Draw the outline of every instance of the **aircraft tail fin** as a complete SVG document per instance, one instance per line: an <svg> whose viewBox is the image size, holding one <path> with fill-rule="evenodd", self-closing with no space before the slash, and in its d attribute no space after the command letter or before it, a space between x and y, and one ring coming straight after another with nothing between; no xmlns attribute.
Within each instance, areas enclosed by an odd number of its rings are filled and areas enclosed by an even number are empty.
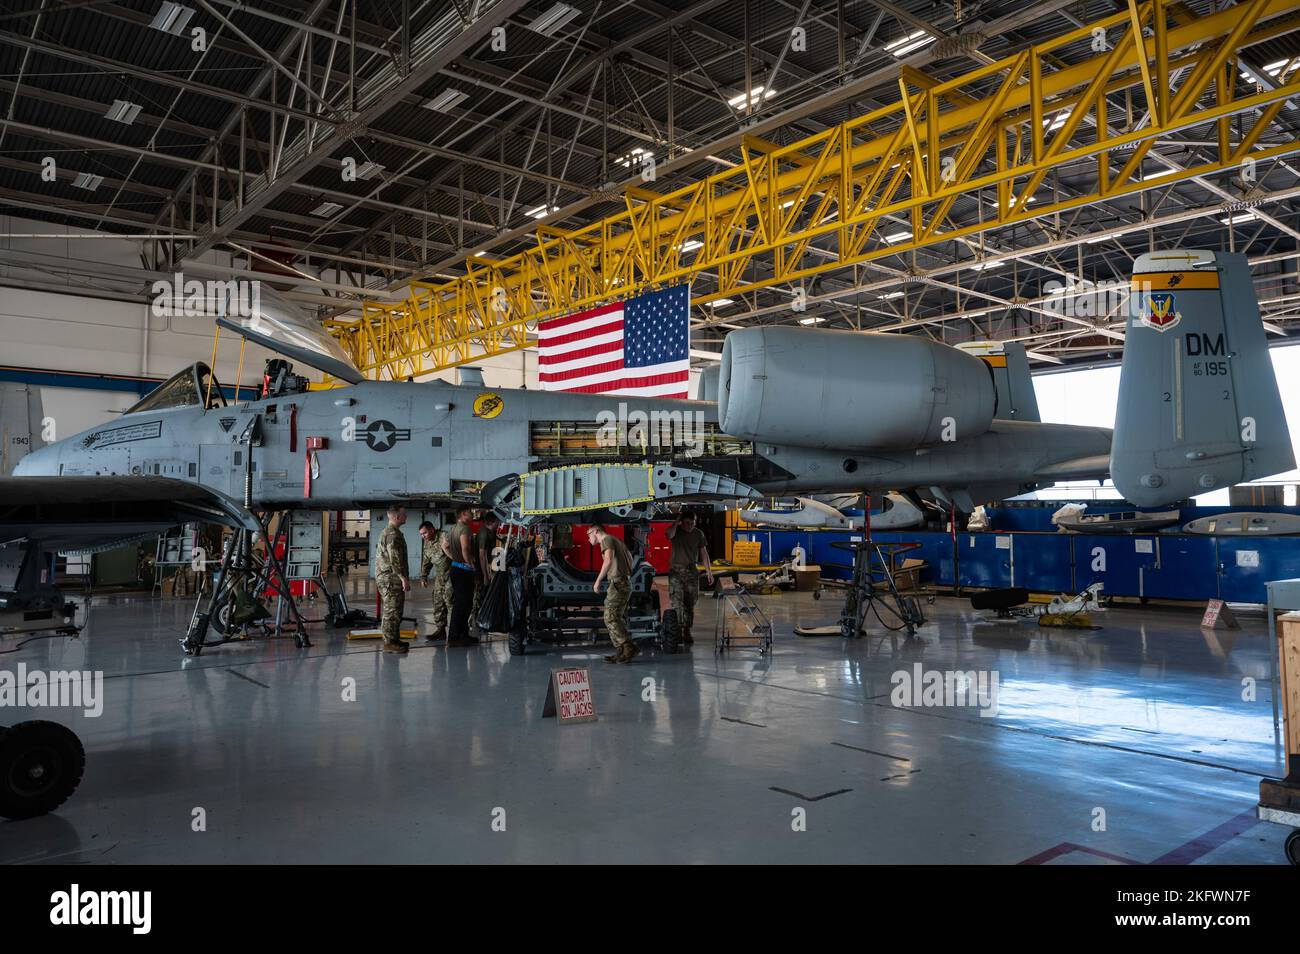
<svg viewBox="0 0 1300 954"><path fill-rule="evenodd" d="M1003 420L1041 421L1024 345L1018 342L1002 342L981 341L958 344L958 348L979 357L991 370L997 393L997 405L996 418Z"/></svg>
<svg viewBox="0 0 1300 954"><path fill-rule="evenodd" d="M32 385L20 383L0 383L0 470L0 476L9 476L19 461L29 453L44 446L42 435L43 405L40 388Z"/></svg>
<svg viewBox="0 0 1300 954"><path fill-rule="evenodd" d="M1135 264L1111 458L1111 472L1115 485L1128 501L1140 506L1156 506L1294 468L1293 449L1246 258L1239 254L1205 251L1145 253Z"/></svg>

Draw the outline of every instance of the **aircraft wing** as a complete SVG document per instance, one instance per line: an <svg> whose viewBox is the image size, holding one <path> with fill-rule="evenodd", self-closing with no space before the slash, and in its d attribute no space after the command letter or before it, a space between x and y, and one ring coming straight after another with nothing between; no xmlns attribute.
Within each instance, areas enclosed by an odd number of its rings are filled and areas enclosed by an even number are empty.
<svg viewBox="0 0 1300 954"><path fill-rule="evenodd" d="M1046 480L1057 480L1093 478L1104 478L1110 473L1110 455L1093 455L1060 461L1037 468L1034 473L1035 477Z"/></svg>
<svg viewBox="0 0 1300 954"><path fill-rule="evenodd" d="M257 529L257 525L236 500L192 482L158 476L67 476L63 477L0 477L0 546L23 539L37 539L47 551L65 551L92 548L146 534L158 533L188 521L203 521Z"/></svg>

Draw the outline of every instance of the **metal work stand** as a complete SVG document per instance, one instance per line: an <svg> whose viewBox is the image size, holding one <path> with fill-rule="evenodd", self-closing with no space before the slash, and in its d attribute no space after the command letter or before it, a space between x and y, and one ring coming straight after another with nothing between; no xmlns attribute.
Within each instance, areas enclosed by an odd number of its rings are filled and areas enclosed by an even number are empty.
<svg viewBox="0 0 1300 954"><path fill-rule="evenodd" d="M765 656L771 651L773 643L773 631L771 621L754 599L746 586L736 583L731 586L720 588L716 594L717 608L715 627L715 652L720 654L729 648L757 648L760 655ZM732 619L738 621L743 632L733 632Z"/></svg>
<svg viewBox="0 0 1300 954"><path fill-rule="evenodd" d="M903 554L919 549L919 543L894 543L878 544L869 539L863 541L836 541L832 546L853 553L853 571L840 621L841 634L846 638L857 638L864 634L868 613L874 613L882 626L892 631L905 630L908 637L914 636L916 630L927 621L916 597L903 595L898 589L894 571L894 560ZM898 619L899 625L890 625L880 616L879 607L883 603L888 613Z"/></svg>

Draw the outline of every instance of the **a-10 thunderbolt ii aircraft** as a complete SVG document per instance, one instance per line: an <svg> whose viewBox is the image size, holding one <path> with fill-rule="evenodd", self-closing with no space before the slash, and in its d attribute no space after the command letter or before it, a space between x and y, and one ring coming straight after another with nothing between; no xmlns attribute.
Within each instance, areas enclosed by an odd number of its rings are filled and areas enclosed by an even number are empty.
<svg viewBox="0 0 1300 954"><path fill-rule="evenodd" d="M264 291L260 312L251 319L218 318L247 337L351 384L315 391L283 368L258 398L229 405L201 363L176 375L113 422L31 451L0 487L0 589L31 593L41 554L139 535L198 518L254 530L253 511L362 509L399 501L414 505L473 500L516 520L639 520L671 501L918 489L964 509L1060 480L1112 476L1119 491L1136 506L1159 505L1294 467L1292 447L1245 258L1221 252L1177 251L1144 255L1136 260L1115 430L1039 422L1023 347L1011 343L980 355L915 336L779 327L746 328L728 334L717 375L706 383L717 399L689 401L491 388L475 383L365 381L334 342L289 304Z"/></svg>

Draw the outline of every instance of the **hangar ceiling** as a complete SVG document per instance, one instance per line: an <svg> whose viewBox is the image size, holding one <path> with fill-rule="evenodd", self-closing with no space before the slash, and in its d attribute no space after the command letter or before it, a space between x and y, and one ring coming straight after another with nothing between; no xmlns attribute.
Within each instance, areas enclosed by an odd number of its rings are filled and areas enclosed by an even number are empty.
<svg viewBox="0 0 1300 954"><path fill-rule="evenodd" d="M904 64L941 83L1131 8L1114 0L931 3L920 0L664 0L386 0L256 0L6 0L0 4L0 211L85 231L141 237L139 273L76 262L54 253L0 247L5 283L41 287L32 274L73 275L86 290L143 297L152 279L216 250L231 275L287 266L306 277L304 299L328 319L354 320L361 300L399 301L412 279L439 284L537 245L539 228L574 231L627 209L626 187L668 194L746 162L746 136L784 147L896 102ZM716 273L694 274L695 349L715 352L726 329L756 323L803 323L926 334L952 343L984 337L1023 339L1041 366L1097 362L1117 356L1123 342L1105 320L1065 322L1042 309L1047 283L1127 281L1130 259L1152 248L1231 248L1250 256L1269 328L1280 340L1300 318L1296 144L1300 106L1293 99L1232 114L1224 134L1270 153L1244 176L1240 167L1159 185L1158 178L1204 164L1220 147L1213 121L1176 129L1154 141L1144 166L1151 188L1085 203L1067 211L998 224L996 189L970 190L947 213L960 238L900 249L867 262L824 271L802 284L807 309L793 311L791 283L765 285L734 296L719 293ZM1241 44L1228 64L1238 98L1290 87L1300 76L1300 4L1266 5L1270 28ZM1053 165L1040 184L1045 205L1097 191L1098 163L1088 157ZM1142 129L1148 111L1130 89L1106 93L1109 121L1120 131ZM1172 22L1191 23L1248 5L1194 0L1165 4ZM1062 70L1096 56L1086 38L1053 51ZM901 217L878 224L882 238L911 226ZM811 241L811 253L835 254L832 236ZM46 157L57 162L56 182L41 179ZM1082 122L1072 136L1086 144L1097 132ZM641 177L645 154L655 155L654 179ZM1187 78L1152 76L1156 89ZM762 262L755 261L751 285L762 286Z"/></svg>

